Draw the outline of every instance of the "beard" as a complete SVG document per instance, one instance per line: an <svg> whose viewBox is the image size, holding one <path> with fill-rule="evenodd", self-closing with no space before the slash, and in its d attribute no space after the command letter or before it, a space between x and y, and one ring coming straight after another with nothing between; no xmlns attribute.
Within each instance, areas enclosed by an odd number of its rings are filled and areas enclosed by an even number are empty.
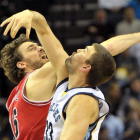
<svg viewBox="0 0 140 140"><path fill-rule="evenodd" d="M26 60L29 64L30 66L33 70L41 68L44 64L47 64L44 62L41 61L43 60L37 60L39 61L32 62L31 59L26 59Z"/></svg>
<svg viewBox="0 0 140 140"><path fill-rule="evenodd" d="M75 74L76 70L76 68L73 64L72 59L73 58L69 57L65 60L65 65L67 69L69 74L71 75Z"/></svg>

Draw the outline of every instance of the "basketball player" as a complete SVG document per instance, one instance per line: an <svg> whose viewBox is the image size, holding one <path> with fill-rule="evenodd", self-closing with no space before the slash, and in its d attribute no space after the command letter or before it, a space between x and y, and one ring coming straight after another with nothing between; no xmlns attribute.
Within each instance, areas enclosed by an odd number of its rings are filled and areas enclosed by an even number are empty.
<svg viewBox="0 0 140 140"><path fill-rule="evenodd" d="M57 84L64 78L68 76L68 74L66 70L64 62L64 58L65 58L69 57L67 55L62 48L62 47L51 31L44 17L38 13L27 10L26 10L11 17L5 21L3 22L1 26L3 26L7 23L10 22L7 27L4 33L6 35L9 30L11 29L11 36L14 38L16 34L20 27L25 27L27 31L26 36L27 34L27 39L29 36L31 25L36 31L41 43L44 47L50 58L57 73ZM100 50L106 51L107 55L109 55L109 53L101 46L97 44L92 45L94 46L90 46L83 50L78 50L78 53L74 54L70 57L73 59L67 58L67 64L68 62L71 66L71 63L74 58L75 65L76 66L77 66L76 62L79 64L84 64L84 65L80 70L80 72L84 78L84 79L77 82L76 82L78 78L77 74L74 81L71 82L72 77L71 76L69 80L72 85L70 83L68 88L85 86L85 81L85 77L91 68L91 67L88 61L86 61L86 63L75 61L78 57L78 60L84 61L93 53L97 51L98 53L98 50L96 46L99 46ZM94 117L87 123L89 124L93 121L97 119L100 123L102 118L98 119L97 118L98 115L104 117L108 111L108 106L104 100L103 94L96 88L95 89L89 88L92 97L89 96L77 95L77 90L72 99L68 105L66 110L64 112L65 116L67 116L69 116L67 112L69 107L71 111L71 109L73 99L78 100L74 97L80 97L80 99L85 98L85 101L88 100L88 102L94 104L96 112ZM126 35L113 38L107 41L102 43L102 45L108 49L112 55L115 55L121 52L129 47L134 44L135 44L140 41L138 37L139 33L131 35ZM63 122L64 123L64 127L62 133L62 140L64 136L72 137L68 139L74 139L72 138L79 139L78 138L74 136L74 130L72 134L71 133L67 134L68 129L68 133L72 129L74 123L70 123L71 119L67 117L65 123ZM61 116L58 115L60 112L57 113L57 109L55 110L56 109L52 105L50 109L54 110L54 116L56 116L56 121L58 121ZM67 81L64 85L60 83L57 87L57 90L61 90L60 89L62 85L62 89L61 93L67 86ZM31 51L39 47L34 48L32 44L23 44L25 45L21 48L24 49L29 47L31 47ZM100 106L100 110L97 109L99 105L96 97L96 93L100 93L99 95L101 99L100 101L99 99ZM62 123L61 125L61 129L59 128L55 128L53 129L59 131L59 135L55 136L60 138L60 133L62 129ZM50 131L50 134L54 135L53 134L51 128L51 123L48 123ZM84 118L83 121L77 125L77 123L74 124L79 128L78 125L83 126ZM30 96L27 95L28 91L27 89L26 92L24 96L25 96L27 100ZM28 83L32 74L31 74L25 86L27 88ZM51 58L52 51L54 55L55 53L55 58ZM113 69L112 74L108 79L102 81L101 83L104 82L110 78L113 74ZM111 58L113 66L114 68L114 60L109 56ZM26 65L29 66L29 63L28 65L23 63L19 65L22 66ZM58 72L60 71L65 71L62 75ZM79 120L83 118L82 114L81 114L81 118L75 118ZM91 52L87 55L82 55L87 52ZM99 84L100 84L100 82L97 84L95 80L95 86ZM36 90L29 95L35 94L33 93L37 91L38 90ZM48 131L49 134L49 130L46 129L45 135ZM68 126L72 126L72 127L69 127L70 129L65 128ZM56 58L59 58L56 64ZM42 81L44 82L43 75L42 77ZM79 114L82 113L80 112L82 111L78 110ZM72 111L70 116L73 117ZM69 70L68 71L73 73L73 71ZM88 114L83 111L83 114ZM79 129L78 129L80 134L81 129ZM88 92L84 92L88 94L89 94L89 90ZM81 93L81 87L79 92ZM86 131L82 129L84 133ZM63 133L66 133L66 135L63 135ZM79 136L83 137L83 134ZM47 46L48 42L50 44ZM87 91L87 88L84 89ZM40 82L42 84L41 79ZM88 85L88 81L87 83L86 85ZM104 107L106 107L105 111ZM50 41L53 40L53 42ZM27 53L26 50L25 53ZM42 59L44 59L43 56ZM40 96L42 96L41 93ZM81 108L83 108L82 105ZM66 95L62 96L63 97ZM18 117L18 112L17 115ZM38 137L37 135L36 138Z"/></svg>
<svg viewBox="0 0 140 140"><path fill-rule="evenodd" d="M14 139L19 140L34 140L32 139L43 140L44 132L46 124L46 119L54 91L56 84L56 77L53 68L48 60L44 51L42 47L28 39L27 39L25 35L21 35L21 36L5 46L1 52L1 64L4 69L6 76L13 82L18 84L13 90L10 95L6 104L6 106L9 112L9 119L12 129L14 135ZM57 44L62 45L59 43L55 43L59 41L54 37L53 39L48 41L47 45L51 46L51 42L53 41L53 44ZM22 13L26 15L26 19L30 20L29 15L24 12ZM37 22L34 20L34 24ZM34 19L36 19L35 14Z"/></svg>

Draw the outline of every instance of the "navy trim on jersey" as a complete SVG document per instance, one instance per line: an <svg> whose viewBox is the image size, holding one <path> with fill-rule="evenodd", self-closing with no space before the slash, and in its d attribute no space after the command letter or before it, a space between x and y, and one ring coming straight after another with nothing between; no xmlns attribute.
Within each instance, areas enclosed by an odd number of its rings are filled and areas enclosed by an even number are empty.
<svg viewBox="0 0 140 140"><path fill-rule="evenodd" d="M66 78L60 82L56 87L55 92L59 86L69 80L67 79L69 78Z"/></svg>
<svg viewBox="0 0 140 140"><path fill-rule="evenodd" d="M85 86L87 87L76 87L69 89L68 89L64 92L67 92L71 90L81 88L79 89L84 88L90 88L95 90L99 88L95 87Z"/></svg>
<svg viewBox="0 0 140 140"><path fill-rule="evenodd" d="M74 96L82 94L87 95L94 97L98 99L100 99L106 102L108 105L109 106L109 110L110 110L110 105L107 103L109 102L107 102L104 100L94 95L92 94L94 93L81 92L76 94L72 96L71 95L71 99L70 97L67 102L65 104L62 110L62 114L64 119L66 119L66 113L64 111L65 108L68 103ZM93 126L93 124L94 126L97 120L97 123L99 119L109 113L109 112L108 110L108 112L98 118L94 123L90 124L89 123L89 127Z"/></svg>
<svg viewBox="0 0 140 140"><path fill-rule="evenodd" d="M93 136L91 134L95 128L96 128L97 124L98 121L95 121L93 128L90 133L90 137L86 140L91 140L91 136ZM86 137L86 136L85 135L85 137Z"/></svg>

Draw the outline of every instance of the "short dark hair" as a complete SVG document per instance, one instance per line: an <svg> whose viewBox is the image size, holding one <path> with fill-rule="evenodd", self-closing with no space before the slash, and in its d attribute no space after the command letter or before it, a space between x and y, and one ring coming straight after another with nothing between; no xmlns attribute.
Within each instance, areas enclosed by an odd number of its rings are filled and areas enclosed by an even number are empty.
<svg viewBox="0 0 140 140"><path fill-rule="evenodd" d="M23 58L22 54L19 52L18 48L21 44L25 42L29 42L30 40L31 39L27 39L25 34L21 34L18 38L7 44L1 51L0 56L1 54L0 63L1 65L4 70L5 74L11 81L15 83L19 83L23 78L25 76L24 71L23 69L20 69L16 66L17 62L21 61Z"/></svg>
<svg viewBox="0 0 140 140"><path fill-rule="evenodd" d="M96 43L93 44L93 45L95 49L96 52L92 54L88 60L86 60L86 64L87 63L91 65L91 69L87 75L86 79L86 83L91 86L93 87L101 85L101 84L106 82L112 78L115 73L116 69L116 64L114 59L108 51L102 46Z"/></svg>

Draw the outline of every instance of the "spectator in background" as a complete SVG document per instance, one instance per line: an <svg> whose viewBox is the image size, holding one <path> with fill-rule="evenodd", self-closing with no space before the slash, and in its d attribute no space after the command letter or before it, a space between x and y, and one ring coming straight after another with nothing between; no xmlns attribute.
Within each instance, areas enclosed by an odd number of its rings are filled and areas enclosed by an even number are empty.
<svg viewBox="0 0 140 140"><path fill-rule="evenodd" d="M120 35L125 34L139 32L140 30L140 20L136 19L135 16L135 12L133 8L132 7L128 7L124 10L123 17L124 17L122 21L117 24L116 29L116 35Z"/></svg>
<svg viewBox="0 0 140 140"><path fill-rule="evenodd" d="M126 114L125 129L124 136L124 140L138 140L138 139L140 136L140 105L138 101L133 100L133 98L129 101L131 102L127 105L129 106L126 106Z"/></svg>
<svg viewBox="0 0 140 140"><path fill-rule="evenodd" d="M111 107L110 114L109 113L103 123L103 125L108 131L108 135L110 140L122 140L124 131L124 124L122 120L117 116L116 115L118 109L122 101L121 98L122 98L121 91L119 86L116 82L112 82L108 87L108 90L105 96L107 101L108 101Z"/></svg>
<svg viewBox="0 0 140 140"><path fill-rule="evenodd" d="M124 92L124 97L122 98L126 101L124 102L128 102L128 99L132 98L132 97L136 99L140 102L140 80L137 76L136 78L134 78L128 83L130 84L125 85L122 89L123 94Z"/></svg>
<svg viewBox="0 0 140 140"><path fill-rule="evenodd" d="M109 103L111 107L111 110L112 114L116 115L116 111L118 110L119 105L121 101L121 93L119 85L115 82L114 82L110 83L110 85L108 86L108 90L106 96L105 94L106 99Z"/></svg>
<svg viewBox="0 0 140 140"><path fill-rule="evenodd" d="M94 15L94 22L87 27L86 33L89 37L89 42L87 42L87 45L92 44L94 42L100 43L104 41L105 40L106 40L114 35L114 29L112 23L107 20L107 16L105 11L101 9L102 10L97 10Z"/></svg>
<svg viewBox="0 0 140 140"><path fill-rule="evenodd" d="M136 17L140 19L140 0L130 0L130 3L129 1L128 6L132 6L134 8Z"/></svg>
<svg viewBox="0 0 140 140"><path fill-rule="evenodd" d="M120 22L117 24L116 29L116 35L120 35L125 34L139 32L140 30L140 20L136 19L135 16L135 12L133 8L134 7L128 7L125 9L124 10L123 17L125 18ZM140 43L139 43L135 45L129 49L130 55L137 58L138 63L140 66Z"/></svg>
<svg viewBox="0 0 140 140"><path fill-rule="evenodd" d="M108 130L105 126L102 125L99 133L99 140L110 140Z"/></svg>
<svg viewBox="0 0 140 140"><path fill-rule="evenodd" d="M130 90L131 96L135 98L140 101L140 79L138 78L136 78L132 80L130 84Z"/></svg>
<svg viewBox="0 0 140 140"><path fill-rule="evenodd" d="M104 126L106 127L108 131L108 135L110 140L122 140L123 138L124 128L124 124L122 120L117 116L114 115L110 113L111 114L107 115L106 119L104 120L103 125Z"/></svg>
<svg viewBox="0 0 140 140"><path fill-rule="evenodd" d="M126 7L127 4L129 0L98 0L98 4L100 8L102 8L106 10L108 14L108 18L110 22L111 20L115 27L116 25L116 24L122 20L122 11L124 7Z"/></svg>
<svg viewBox="0 0 140 140"><path fill-rule="evenodd" d="M136 57L131 55L130 54L129 50L127 50L125 51L116 57L116 61L117 67L115 78L116 78L117 82L120 86L121 87L125 86L127 84L134 78L139 74L139 67L138 62Z"/></svg>
<svg viewBox="0 0 140 140"><path fill-rule="evenodd" d="M140 100L140 79L138 78L133 78L135 79L131 80L131 82L124 86L122 89L123 96L121 97L122 99L120 103L119 109L117 111L117 115L124 120L125 120L126 113L124 113L129 111L129 108L136 108L136 106L139 106L138 108L140 108L140 103L139 104Z"/></svg>
<svg viewBox="0 0 140 140"><path fill-rule="evenodd" d="M136 57L130 55L130 54L129 50L127 50L125 51L118 56L120 57L116 57L116 62L118 67L123 67L127 69L129 71L133 70L138 72L139 70L138 62L136 58Z"/></svg>

